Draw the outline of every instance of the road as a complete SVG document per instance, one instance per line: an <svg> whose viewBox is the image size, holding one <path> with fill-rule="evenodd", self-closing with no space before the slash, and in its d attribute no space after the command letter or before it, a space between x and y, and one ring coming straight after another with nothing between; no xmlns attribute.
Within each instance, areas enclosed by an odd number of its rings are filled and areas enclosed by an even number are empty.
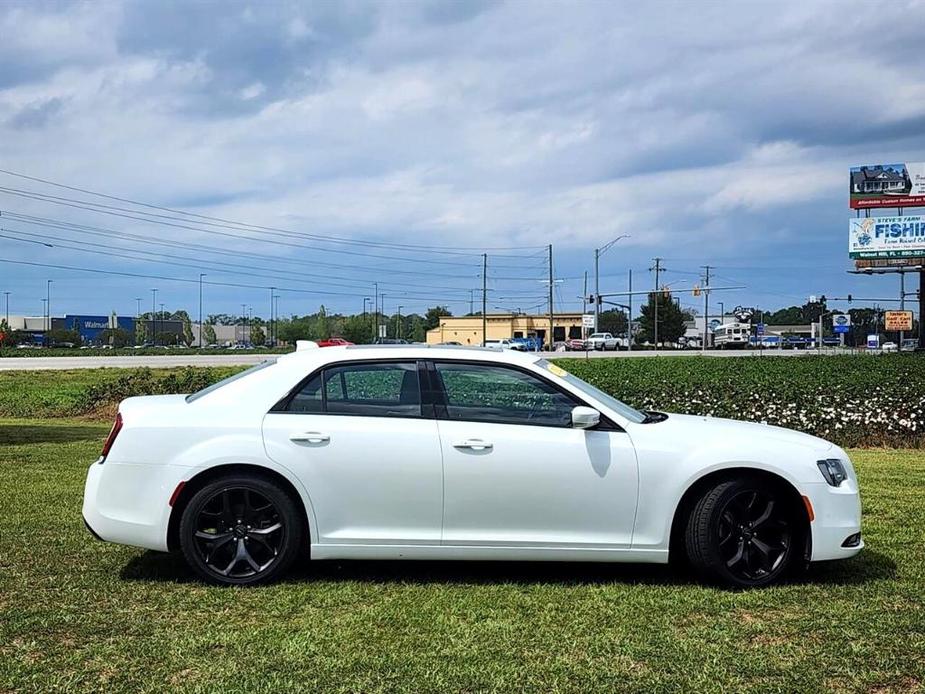
<svg viewBox="0 0 925 694"><path fill-rule="evenodd" d="M107 368L130 368L139 367L166 368L186 366L225 366L254 365L273 355L245 352L233 354L216 354L210 355L184 354L148 356L126 356L22 357L0 358L0 370L57 370Z"/></svg>
<svg viewBox="0 0 925 694"><path fill-rule="evenodd" d="M190 354L159 355L153 356L22 357L0 358L0 370L57 370L107 368L130 368L139 367L166 368L186 366L235 366L256 364L273 355L245 352L232 354L214 354L210 355ZM659 356L664 357L696 356L702 353L696 350L660 350L656 351L576 352L558 352L551 356L558 358L626 358ZM768 356L795 357L816 354L811 350L763 350L759 352L748 350L708 350L706 354L710 357L764 357ZM824 354L851 353L851 350L827 349Z"/></svg>

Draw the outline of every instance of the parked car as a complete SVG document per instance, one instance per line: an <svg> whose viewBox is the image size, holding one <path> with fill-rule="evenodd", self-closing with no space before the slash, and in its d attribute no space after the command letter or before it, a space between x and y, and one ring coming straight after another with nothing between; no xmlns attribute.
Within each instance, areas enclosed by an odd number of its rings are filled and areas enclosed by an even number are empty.
<svg viewBox="0 0 925 694"><path fill-rule="evenodd" d="M511 338L511 342L523 348L519 351L541 351L543 346L542 342L539 338L530 336L532 337L517 337Z"/></svg>
<svg viewBox="0 0 925 694"><path fill-rule="evenodd" d="M896 342L891 341L887 341L882 344L881 348L882 352L887 353L898 352L898 346Z"/></svg>
<svg viewBox="0 0 925 694"><path fill-rule="evenodd" d="M194 394L133 397L122 402L98 460L88 468L82 513L90 531L101 539L160 551L178 551L201 579L220 584L255 584L282 577L296 559L510 559L663 563L682 558L706 579L744 588L774 584L811 562L851 557L862 549L858 480L846 452L820 438L764 424L636 410L535 354L474 349L436 350L426 347L376 348L349 346L341 350L306 349L268 360Z"/></svg>
<svg viewBox="0 0 925 694"><path fill-rule="evenodd" d="M902 351L912 351L918 349L919 344L919 340L915 338L907 338L902 341Z"/></svg>
<svg viewBox="0 0 925 694"><path fill-rule="evenodd" d="M379 337L374 340L373 344L380 345L407 345L409 341L399 338L395 338Z"/></svg>
<svg viewBox="0 0 925 694"><path fill-rule="evenodd" d="M503 338L505 339L497 339L487 340L483 343L483 347L506 350L526 351L523 345L516 343L511 339Z"/></svg>
<svg viewBox="0 0 925 694"><path fill-rule="evenodd" d="M316 341L316 344L320 347L344 346L355 344L343 338L337 337L332 337L328 339Z"/></svg>
<svg viewBox="0 0 925 694"><path fill-rule="evenodd" d="M603 351L616 350L619 345L619 341L611 333L605 332L592 333L587 340L588 349Z"/></svg>
<svg viewBox="0 0 925 694"><path fill-rule="evenodd" d="M565 344L568 351L584 351L589 349L588 343L583 339L577 338L572 338L567 340Z"/></svg>

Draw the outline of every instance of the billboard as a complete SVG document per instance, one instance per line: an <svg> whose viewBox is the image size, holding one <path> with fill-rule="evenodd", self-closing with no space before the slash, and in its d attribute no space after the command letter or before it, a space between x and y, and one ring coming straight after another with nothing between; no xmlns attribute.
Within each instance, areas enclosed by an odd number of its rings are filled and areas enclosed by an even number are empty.
<svg viewBox="0 0 925 694"><path fill-rule="evenodd" d="M925 162L913 163L881 164L850 167L849 184L850 208L855 209L885 207L908 207L925 206Z"/></svg>
<svg viewBox="0 0 925 694"><path fill-rule="evenodd" d="M882 217L854 218L849 220L849 254L851 258L898 258L925 257L925 216L903 216L901 217Z"/></svg>
<svg viewBox="0 0 925 694"><path fill-rule="evenodd" d="M885 324L885 330L890 331L912 331L913 327L913 315L912 311L904 310L892 310L884 312Z"/></svg>

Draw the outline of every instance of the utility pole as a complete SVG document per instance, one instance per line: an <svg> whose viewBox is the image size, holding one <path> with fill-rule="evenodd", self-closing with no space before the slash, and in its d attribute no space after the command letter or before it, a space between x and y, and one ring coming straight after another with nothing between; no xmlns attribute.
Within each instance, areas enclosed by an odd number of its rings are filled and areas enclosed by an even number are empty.
<svg viewBox="0 0 925 694"><path fill-rule="evenodd" d="M553 296L554 290L553 267L553 247L551 243L548 246L548 259L549 265L548 269L549 275L549 322L550 326L549 333L549 348L550 352L554 351L554 311Z"/></svg>
<svg viewBox="0 0 925 694"><path fill-rule="evenodd" d="M402 334L401 327L402 329L401 318L401 310L403 307L403 305L398 305L397 310L396 338L401 339Z"/></svg>
<svg viewBox="0 0 925 694"><path fill-rule="evenodd" d="M628 351L632 350L633 339L632 316L633 308L632 273L632 269L629 269L628 274L628 306L629 306L627 331L628 335Z"/></svg>
<svg viewBox="0 0 925 694"><path fill-rule="evenodd" d="M47 330L50 331L52 327L51 307L50 298L50 287L53 281L54 280L48 279L46 285L46 299L47 317L48 315L47 324Z"/></svg>
<svg viewBox="0 0 925 694"><path fill-rule="evenodd" d="M599 276L599 265L600 249L596 248L595 251L595 291L594 314L594 332L599 332L600 299Z"/></svg>
<svg viewBox="0 0 925 694"><path fill-rule="evenodd" d="M904 272L900 272L900 310L904 310L905 306L905 301ZM899 344L898 348L901 352L903 348L904 335L904 331L899 331Z"/></svg>
<svg viewBox="0 0 925 694"><path fill-rule="evenodd" d="M474 313L474 290L470 288L469 292L470 296L469 305L469 313L470 315Z"/></svg>
<svg viewBox="0 0 925 694"><path fill-rule="evenodd" d="M199 349L203 349L203 293L202 295L203 287L202 281L205 274L200 272L199 277L199 341Z"/></svg>
<svg viewBox="0 0 925 694"><path fill-rule="evenodd" d="M374 316L374 320L373 343L379 336L379 303L378 282L374 282L375 295Z"/></svg>
<svg viewBox="0 0 925 694"><path fill-rule="evenodd" d="M152 342L155 346L157 344L156 337L156 301L157 289L153 287L152 292L152 311L151 315L152 319L152 328L151 326L152 334Z"/></svg>
<svg viewBox="0 0 925 694"><path fill-rule="evenodd" d="M587 337L584 325L584 316L587 312L588 282L588 274L585 270L584 275L583 301L582 318L582 338L586 339Z"/></svg>
<svg viewBox="0 0 925 694"><path fill-rule="evenodd" d="M487 253L483 253L482 290L482 345L484 345L487 339Z"/></svg>
<svg viewBox="0 0 925 694"><path fill-rule="evenodd" d="M4 291L5 299L5 319L8 326L9 326L9 301L10 291Z"/></svg>
<svg viewBox="0 0 925 694"><path fill-rule="evenodd" d="M274 324L274 303L275 287L270 287L270 316L268 328L268 340L271 347L274 346L273 338Z"/></svg>
<svg viewBox="0 0 925 694"><path fill-rule="evenodd" d="M920 350L925 349L925 270L919 270L919 277L919 341L918 345Z"/></svg>
<svg viewBox="0 0 925 694"><path fill-rule="evenodd" d="M650 272L654 270L655 276L655 292L653 296L654 315L654 319L653 323L654 327L653 333L654 341L654 346L657 351L658 347L658 305L659 299L658 295L659 289L659 278L660 272L664 270L660 265L662 259L658 257L654 258L655 265L650 268Z"/></svg>
<svg viewBox="0 0 925 694"><path fill-rule="evenodd" d="M242 333L241 342L246 344L247 340L247 324L246 303L241 303L242 311L242 322L241 320L242 328Z"/></svg>
<svg viewBox="0 0 925 694"><path fill-rule="evenodd" d="M701 267L705 270L704 283L704 329L702 337L702 351L706 350L710 335L709 328L709 299L710 273L712 266L706 265Z"/></svg>

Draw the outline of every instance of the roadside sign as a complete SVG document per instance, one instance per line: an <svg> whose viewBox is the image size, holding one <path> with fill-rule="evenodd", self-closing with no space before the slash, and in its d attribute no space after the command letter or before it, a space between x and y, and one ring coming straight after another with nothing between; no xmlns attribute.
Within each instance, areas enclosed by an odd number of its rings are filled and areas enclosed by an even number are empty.
<svg viewBox="0 0 925 694"><path fill-rule="evenodd" d="M832 316L833 326L833 332L836 334L845 334L850 332L851 324L851 317L847 314L836 314Z"/></svg>
<svg viewBox="0 0 925 694"><path fill-rule="evenodd" d="M709 325L711 331L714 331L721 325L721 321L717 319L711 319Z"/></svg>
<svg viewBox="0 0 925 694"><path fill-rule="evenodd" d="M867 336L867 340L866 344L868 349L880 349L880 336L877 334L870 334Z"/></svg>
<svg viewBox="0 0 925 694"><path fill-rule="evenodd" d="M888 331L911 331L913 327L913 315L912 311L899 310L885 311L885 329Z"/></svg>
<svg viewBox="0 0 925 694"><path fill-rule="evenodd" d="M587 328L594 328L594 320L595 316L592 314L582 314L582 327Z"/></svg>
<svg viewBox="0 0 925 694"><path fill-rule="evenodd" d="M759 324L756 324L756 334L759 335L764 335L765 331L765 324L761 323L757 323Z"/></svg>

